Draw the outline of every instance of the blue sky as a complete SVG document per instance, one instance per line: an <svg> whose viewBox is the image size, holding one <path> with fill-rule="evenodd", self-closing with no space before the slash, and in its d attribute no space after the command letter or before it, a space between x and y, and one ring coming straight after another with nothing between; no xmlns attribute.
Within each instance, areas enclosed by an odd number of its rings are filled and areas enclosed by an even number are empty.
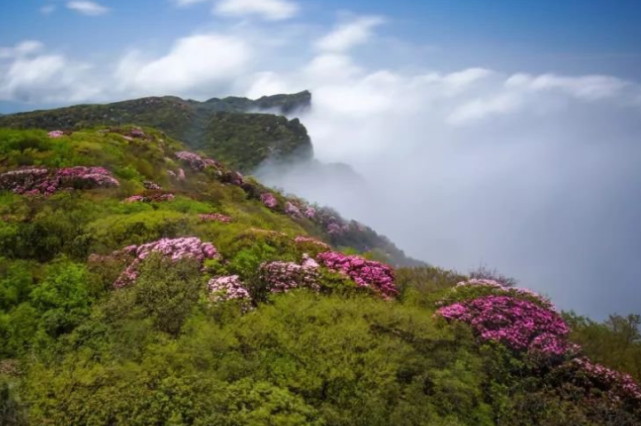
<svg viewBox="0 0 641 426"><path fill-rule="evenodd" d="M522 284L550 295L559 306L602 318L609 313L641 312L641 227L637 226L641 211L641 143L641 0L475 0L370 1L307 0L7 0L0 2L0 113L81 103L114 101L154 95L174 95L201 100L230 95L255 97L311 89L314 108L301 118L309 132L319 161L348 163L363 179L353 186L338 176L317 175L314 168L257 171L266 182L332 207L388 236L411 255L434 264L466 272L482 264L516 277Z"/></svg>

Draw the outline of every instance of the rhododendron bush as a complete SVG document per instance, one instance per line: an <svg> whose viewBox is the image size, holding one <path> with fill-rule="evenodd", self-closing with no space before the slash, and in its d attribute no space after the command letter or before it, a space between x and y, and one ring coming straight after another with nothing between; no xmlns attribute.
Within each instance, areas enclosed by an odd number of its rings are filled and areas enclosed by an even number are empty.
<svg viewBox="0 0 641 426"><path fill-rule="evenodd" d="M232 219L228 216L218 213L212 213L208 214L199 214L199 218L203 221L209 221L225 223L230 223Z"/></svg>
<svg viewBox="0 0 641 426"><path fill-rule="evenodd" d="M260 197L261 200L265 206L271 209L274 209L277 205L278 203L276 199L273 194L269 193L263 193Z"/></svg>
<svg viewBox="0 0 641 426"><path fill-rule="evenodd" d="M316 257L320 264L332 270L346 275L359 286L370 289L380 294L385 297L392 297L396 296L398 292L394 282L394 273L390 267L379 262L367 260L359 256L351 255L346 255L336 252L323 252Z"/></svg>
<svg viewBox="0 0 641 426"><path fill-rule="evenodd" d="M229 300L244 300L249 301L251 298L249 292L238 275L233 275L231 276L221 276L212 278L208 283L208 289L211 295L211 300L215 302L221 302Z"/></svg>
<svg viewBox="0 0 641 426"><path fill-rule="evenodd" d="M202 242L199 238L193 237L184 237L186 238L164 239L138 246L129 246L114 254L114 256L128 255L134 259L114 283L115 288L121 287L134 283L139 274L139 267L142 261L152 253L161 255L164 258L171 261L177 261L183 259L192 259L198 262L202 266L206 259L215 259L219 258L219 254L213 244L206 242Z"/></svg>
<svg viewBox="0 0 641 426"><path fill-rule="evenodd" d="M131 203L142 202L146 203L155 202L162 202L171 201L175 199L175 195L171 193L158 193L154 194L144 195L137 195L131 196L121 201L124 203Z"/></svg>
<svg viewBox="0 0 641 426"><path fill-rule="evenodd" d="M109 171L101 167L90 167L78 166L51 170L44 168L27 168L10 171L0 175L0 190L10 190L17 194L32 195L51 195L60 190L65 189L85 189L108 188L119 186L119 182L115 179Z"/></svg>
<svg viewBox="0 0 641 426"><path fill-rule="evenodd" d="M279 293L302 287L317 290L319 289L318 278L319 280L319 265L313 259L306 257L300 265L294 262L286 262L278 261L265 263L260 266L260 280L267 285L267 290L273 293Z"/></svg>
<svg viewBox="0 0 641 426"><path fill-rule="evenodd" d="M321 250L326 251L332 250L330 246L324 242L314 238L310 237L301 236L297 236L294 240L296 244L303 248L307 248L311 249L315 251Z"/></svg>
<svg viewBox="0 0 641 426"><path fill-rule="evenodd" d="M481 339L501 342L516 350L527 350L531 348L551 354L558 355L564 354L568 348L564 340L569 332L569 328L560 316L555 312L528 301L508 296L484 296L469 301L456 303L439 309L439 314L449 320L459 320L470 324L475 332Z"/></svg>
<svg viewBox="0 0 641 426"><path fill-rule="evenodd" d="M618 372L598 364L592 363L588 358L577 358L572 361L574 367L578 368L583 377L591 382L590 384L610 393L611 399L615 400L621 397L632 400L639 404L641 403L641 386L628 374Z"/></svg>
<svg viewBox="0 0 641 426"><path fill-rule="evenodd" d="M470 280L460 282L437 303L441 306L448 305L461 301L465 301L483 296L494 295L500 295L516 297L522 299L527 300L547 309L556 310L550 301L537 293L525 288L510 287L506 286L495 280L481 279L468 279Z"/></svg>

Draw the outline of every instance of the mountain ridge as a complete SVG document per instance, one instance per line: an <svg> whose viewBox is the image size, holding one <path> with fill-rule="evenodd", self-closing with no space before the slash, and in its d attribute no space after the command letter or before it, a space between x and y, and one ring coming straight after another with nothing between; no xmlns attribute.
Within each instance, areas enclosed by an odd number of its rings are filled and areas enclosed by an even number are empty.
<svg viewBox="0 0 641 426"><path fill-rule="evenodd" d="M248 111L268 111L282 114L309 108L311 104L311 92L305 91L291 95L274 95L253 100L237 97L213 98L203 102L182 99L174 96L149 97L106 104L89 104L5 115L0 118L0 127L25 129L32 128L73 130L97 126L141 125L156 128L189 145L246 172L253 170L267 159L287 161L299 159L309 159L313 157L313 147L307 131L297 118L288 119L281 115Z"/></svg>

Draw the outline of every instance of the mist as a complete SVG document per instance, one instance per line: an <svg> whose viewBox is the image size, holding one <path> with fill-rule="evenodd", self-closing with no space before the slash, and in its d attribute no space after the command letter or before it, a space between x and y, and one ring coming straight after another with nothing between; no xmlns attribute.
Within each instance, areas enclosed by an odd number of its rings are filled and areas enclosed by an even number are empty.
<svg viewBox="0 0 641 426"><path fill-rule="evenodd" d="M641 252L641 169L637 166L641 153L641 112L636 84L602 76L575 77L511 75L480 69L469 69L456 73L413 76L378 72L315 86L313 108L300 117L309 130L318 160L328 163L339 162L350 166L361 179L354 179L351 172L327 174L321 166L263 167L256 173L267 183L336 209L344 215L363 222L391 238L405 253L434 265L466 272L484 265L516 278L520 284L549 295L560 308L600 318L612 313L640 312Z"/></svg>

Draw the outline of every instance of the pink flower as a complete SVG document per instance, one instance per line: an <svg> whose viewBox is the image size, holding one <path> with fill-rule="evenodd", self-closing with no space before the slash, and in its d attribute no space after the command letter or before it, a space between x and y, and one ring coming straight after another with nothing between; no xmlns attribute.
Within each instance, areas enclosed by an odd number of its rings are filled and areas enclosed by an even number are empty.
<svg viewBox="0 0 641 426"><path fill-rule="evenodd" d="M462 321L470 324L475 333L483 340L489 340L501 342L514 349L542 353L549 355L564 355L570 347L566 338L569 332L569 328L559 314L554 311L527 300L523 300L510 296L502 296L490 295L441 307L437 312L446 319Z"/></svg>
<svg viewBox="0 0 641 426"><path fill-rule="evenodd" d="M273 194L269 193L262 193L260 197L263 204L267 207L271 209L274 209L277 205L278 203L276 199Z"/></svg>
<svg viewBox="0 0 641 426"><path fill-rule="evenodd" d="M303 236L298 236L293 240L298 244L310 244L318 247L319 248L327 250L331 250L331 247L327 244L321 241L314 238Z"/></svg>
<svg viewBox="0 0 641 426"><path fill-rule="evenodd" d="M143 196L139 195L135 195L122 200L122 203L126 203L143 202L145 201L145 198Z"/></svg>
<svg viewBox="0 0 641 426"><path fill-rule="evenodd" d="M223 276L212 278L208 284L208 289L212 295L211 299L215 302L218 302L230 300L250 300L251 298L250 293L240 279L238 275L233 275L231 276Z"/></svg>
<svg viewBox="0 0 641 426"><path fill-rule="evenodd" d="M278 261L267 263L263 263L260 267L260 278L267 286L270 292L275 293L287 292L292 289L302 287L310 288L314 290L319 290L318 279L318 264L312 259L306 257L301 265L293 262L286 262Z"/></svg>
<svg viewBox="0 0 641 426"><path fill-rule="evenodd" d="M231 222L231 218L222 214L218 213L212 213L210 214L199 214L199 218L204 221L214 221L218 222L227 223Z"/></svg>
<svg viewBox="0 0 641 426"><path fill-rule="evenodd" d="M48 136L51 138L59 138L64 136L64 132L60 130L49 131Z"/></svg>
<svg viewBox="0 0 641 426"><path fill-rule="evenodd" d="M141 262L152 253L157 253L171 261L176 261L187 258L194 259L202 265L206 259L216 259L220 257L215 247L210 243L202 242L198 237L183 237L185 238L163 239L138 246L129 246L122 250L113 254L113 256L124 254L135 256L134 260L130 264L121 274L113 286L117 288L132 284L137 278L139 274L138 270Z"/></svg>
<svg viewBox="0 0 641 426"><path fill-rule="evenodd" d="M299 208L289 201L287 201L285 205L285 213L294 218L298 218L302 217L302 214Z"/></svg>
<svg viewBox="0 0 641 426"><path fill-rule="evenodd" d="M318 254L317 259L321 265L326 267L334 271L342 273L346 275L359 286L371 289L386 298L394 297L399 293L394 282L394 274L392 269L388 266L379 262L367 260L359 256L348 256L341 253L331 251Z"/></svg>
<svg viewBox="0 0 641 426"><path fill-rule="evenodd" d="M119 182L113 177L109 171L101 167L91 167L78 166L73 167L50 170L43 168L28 168L11 171L0 175L0 190L10 190L18 194L24 194L35 195L40 194L48 196L62 189L91 189L115 187L119 186Z"/></svg>

